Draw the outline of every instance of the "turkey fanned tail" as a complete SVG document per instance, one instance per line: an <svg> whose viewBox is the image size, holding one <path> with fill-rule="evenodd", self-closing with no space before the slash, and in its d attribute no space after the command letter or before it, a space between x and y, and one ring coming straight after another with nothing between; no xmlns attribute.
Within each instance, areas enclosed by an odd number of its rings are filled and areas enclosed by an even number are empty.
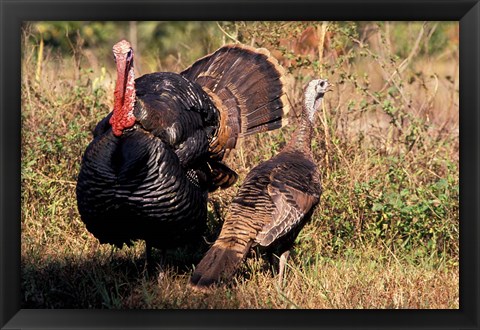
<svg viewBox="0 0 480 330"><path fill-rule="evenodd" d="M286 123L286 116L289 110L286 94L286 85L284 75L284 70L266 49L258 49L242 45L226 45L215 52L200 59L180 74L199 84L207 93L220 111L221 123L219 130L210 144L210 151L219 159L223 158L230 150L234 148L239 137L280 128Z"/></svg>

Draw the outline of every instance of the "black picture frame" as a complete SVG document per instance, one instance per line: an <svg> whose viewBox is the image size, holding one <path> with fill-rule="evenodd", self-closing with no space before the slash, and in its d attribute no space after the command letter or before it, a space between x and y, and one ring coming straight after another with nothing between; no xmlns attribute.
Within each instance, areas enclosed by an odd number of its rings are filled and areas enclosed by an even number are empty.
<svg viewBox="0 0 480 330"><path fill-rule="evenodd" d="M0 132L0 317L0 329L61 329L66 328L109 329L251 329L346 328L413 328L478 329L479 325L479 202L479 119L480 5L477 0L424 0L420 1L402 0L381 1L367 0L330 0L326 1L288 0L269 1L241 0L228 1L214 0L114 1L0 0L1 29ZM20 309L20 78L20 28L23 21L40 21L44 20L357 20L448 20L460 22L460 287L460 308L456 310L220 310L37 310Z"/></svg>

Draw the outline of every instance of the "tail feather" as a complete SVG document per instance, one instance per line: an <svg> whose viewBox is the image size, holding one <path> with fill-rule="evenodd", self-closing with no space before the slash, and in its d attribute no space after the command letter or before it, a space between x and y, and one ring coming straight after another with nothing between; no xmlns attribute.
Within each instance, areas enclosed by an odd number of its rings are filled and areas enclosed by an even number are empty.
<svg viewBox="0 0 480 330"><path fill-rule="evenodd" d="M190 280L190 284L197 289L205 288L219 282L224 278L227 278L233 275L245 257L251 244L246 242L238 241L227 243L220 239L209 250L197 266Z"/></svg>
<svg viewBox="0 0 480 330"><path fill-rule="evenodd" d="M212 179L212 183L209 189L210 192L215 191L219 187L224 189L229 187L236 182L238 178L238 174L223 163L219 161L211 161L209 163L211 171Z"/></svg>
<svg viewBox="0 0 480 330"><path fill-rule="evenodd" d="M284 70L266 49L258 49L242 45L226 45L215 52L200 59L182 73L187 78L195 81L203 87L208 93L212 93L216 96L213 100L223 117L227 117L226 122L228 129L221 129L217 134L222 142L213 141L220 144L224 150L234 148L238 137L247 135L261 131L266 131L279 128L286 124L286 116L289 110L286 94L286 85L284 75Z"/></svg>

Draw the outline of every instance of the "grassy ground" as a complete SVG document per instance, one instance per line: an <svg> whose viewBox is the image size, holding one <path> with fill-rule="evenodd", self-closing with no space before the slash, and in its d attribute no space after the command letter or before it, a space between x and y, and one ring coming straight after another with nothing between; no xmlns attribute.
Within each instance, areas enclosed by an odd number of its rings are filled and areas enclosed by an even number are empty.
<svg viewBox="0 0 480 330"><path fill-rule="evenodd" d="M82 153L89 142L94 125L111 110L113 91L111 59L95 57L95 50L72 42L72 54L61 54L46 46L42 51L39 36L33 28L26 31L22 57L22 278L23 308L459 308L458 211L459 174L458 165L458 46L456 25L441 23L406 23L400 28L394 24L278 23L238 23L221 25L223 38L227 41L234 39L270 49L289 72L289 98L295 111L290 112L291 125L276 131L244 139L227 161L241 176L235 187L211 195L208 241L213 241L230 201L248 171L280 150L295 128L302 86L311 76L327 77L336 87L326 97L323 111L318 117L313 147L321 171L324 190L319 207L298 238L283 285L279 286L274 273L262 258L252 257L230 283L207 294L193 292L186 286L193 267L201 255L179 250L167 254L167 266L163 276L145 270L143 241L123 250L100 244L85 228L76 209L75 184ZM177 71L191 63L187 50L170 66L163 61L162 69ZM296 30L299 39L287 38Z"/></svg>

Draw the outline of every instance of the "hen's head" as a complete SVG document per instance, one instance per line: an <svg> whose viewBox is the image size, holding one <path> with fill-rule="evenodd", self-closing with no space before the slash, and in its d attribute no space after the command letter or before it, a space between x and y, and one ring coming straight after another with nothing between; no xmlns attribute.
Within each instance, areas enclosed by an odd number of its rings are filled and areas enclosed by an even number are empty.
<svg viewBox="0 0 480 330"><path fill-rule="evenodd" d="M313 122L314 117L315 113L319 110L324 94L328 91L329 85L327 79L315 79L310 81L306 87L304 93L304 104L310 121Z"/></svg>

